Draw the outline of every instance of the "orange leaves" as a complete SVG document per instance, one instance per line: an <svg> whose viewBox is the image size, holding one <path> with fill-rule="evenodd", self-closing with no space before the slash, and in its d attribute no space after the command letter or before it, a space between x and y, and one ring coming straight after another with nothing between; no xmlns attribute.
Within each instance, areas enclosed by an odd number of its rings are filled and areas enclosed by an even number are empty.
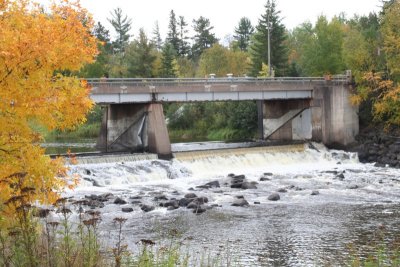
<svg viewBox="0 0 400 267"><path fill-rule="evenodd" d="M86 10L80 7L79 2L61 1L52 5L48 14L44 13L38 5L26 0L20 0L10 1L0 0L0 165L0 216L6 211L1 208L13 196L19 196L27 202L38 201L45 203L52 203L57 197L58 193L66 184L66 170L61 159L53 160L44 155L44 151L35 143L41 138L29 126L30 121L38 122L51 129L57 128L64 129L71 128L80 123L84 122L86 113L90 110L93 104L88 97L89 92L87 84L73 77L65 76L59 73L78 70L85 64L92 62L97 54L97 40L90 34L93 20ZM5 178L15 173L27 173L24 177ZM26 200L23 188L34 188Z"/></svg>

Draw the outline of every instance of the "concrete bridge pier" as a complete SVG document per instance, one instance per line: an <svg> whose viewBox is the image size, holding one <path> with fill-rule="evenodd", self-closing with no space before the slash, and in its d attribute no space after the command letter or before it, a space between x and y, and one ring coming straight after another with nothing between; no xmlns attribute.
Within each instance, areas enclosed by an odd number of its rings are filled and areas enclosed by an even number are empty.
<svg viewBox="0 0 400 267"><path fill-rule="evenodd" d="M104 111L100 135L96 146L103 152L141 152L145 151L158 154L160 158L170 158L172 155L171 150L171 146L167 129L163 112L162 104L158 103L137 103L133 104L112 104L105 106Z"/></svg>
<svg viewBox="0 0 400 267"><path fill-rule="evenodd" d="M258 104L259 108L259 123L261 127L263 139L272 140L288 141L297 140L310 140L312 137L312 125L310 105L310 99L297 99L295 100L266 100ZM261 118L261 113L262 115L262 121Z"/></svg>

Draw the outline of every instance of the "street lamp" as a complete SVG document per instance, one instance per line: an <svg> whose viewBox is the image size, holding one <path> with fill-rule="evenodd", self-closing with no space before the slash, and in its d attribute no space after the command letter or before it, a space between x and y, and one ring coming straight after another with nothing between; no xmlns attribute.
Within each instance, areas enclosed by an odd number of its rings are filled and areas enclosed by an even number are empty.
<svg viewBox="0 0 400 267"><path fill-rule="evenodd" d="M270 56L271 58L270 43L270 12L270 6L268 7L267 20L267 26L268 42L268 67L269 77L273 76L272 75L271 62Z"/></svg>

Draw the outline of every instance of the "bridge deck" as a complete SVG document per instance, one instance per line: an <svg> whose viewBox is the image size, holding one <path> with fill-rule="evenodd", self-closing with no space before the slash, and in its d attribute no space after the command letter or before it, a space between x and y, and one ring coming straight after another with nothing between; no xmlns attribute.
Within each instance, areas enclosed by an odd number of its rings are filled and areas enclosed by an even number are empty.
<svg viewBox="0 0 400 267"><path fill-rule="evenodd" d="M285 77L260 79L254 78L223 78L201 79L92 79L88 79L88 83L92 86L91 97L95 102L104 104L121 103L173 102L211 101L246 100L290 99L304 99L311 98L313 89L316 85L320 85L325 83L344 84L349 83L348 76L342 75L335 76L327 82L324 78L306 77L297 78Z"/></svg>

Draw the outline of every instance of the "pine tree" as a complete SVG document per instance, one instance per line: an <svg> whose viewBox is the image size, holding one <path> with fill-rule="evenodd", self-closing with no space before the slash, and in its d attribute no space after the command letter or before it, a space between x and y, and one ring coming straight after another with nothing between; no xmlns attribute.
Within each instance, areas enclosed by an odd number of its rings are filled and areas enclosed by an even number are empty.
<svg viewBox="0 0 400 267"><path fill-rule="evenodd" d="M163 43L161 37L158 21L156 21L155 26L153 30L153 35L152 42L153 42L155 46L158 51L161 51Z"/></svg>
<svg viewBox="0 0 400 267"><path fill-rule="evenodd" d="M238 48L242 51L247 51L249 46L250 40L251 37L254 32L254 28L251 24L251 22L248 18L244 17L243 16L240 20L237 28L235 28L235 33L234 38L237 42Z"/></svg>
<svg viewBox="0 0 400 267"><path fill-rule="evenodd" d="M192 47L192 58L197 59L200 57L204 50L211 47L214 43L218 42L218 39L214 36L216 35L210 31L212 31L214 27L210 26L210 22L207 18L200 16L198 20L193 20L194 26L193 24L193 28L196 33L193 38L194 39L194 43Z"/></svg>
<svg viewBox="0 0 400 267"><path fill-rule="evenodd" d="M166 78L172 78L177 77L176 68L176 61L175 56L176 58L176 52L173 47L173 45L169 43L165 43L162 51L161 68L161 72L160 70L161 77Z"/></svg>
<svg viewBox="0 0 400 267"><path fill-rule="evenodd" d="M149 41L142 27L139 31L139 35L138 39L133 41L126 49L126 57L128 69L127 68L128 73L128 77L134 77L132 78L140 77L144 78L152 76L152 72L153 64L156 58L153 44Z"/></svg>
<svg viewBox="0 0 400 267"><path fill-rule="evenodd" d="M186 27L188 26L183 16L179 16L179 20L177 24L179 28L179 46L177 52L178 56L183 57L187 56L189 54L190 50L190 46L188 41L189 37L187 35L188 31Z"/></svg>
<svg viewBox="0 0 400 267"><path fill-rule="evenodd" d="M250 45L249 51L251 55L252 64L250 74L255 77L261 69L263 63L268 63L268 27L270 30L270 53L271 67L274 69L276 76L284 76L286 73L288 65L288 50L285 44L287 37L285 26L281 23L280 12L276 10L275 0L268 0L265 6L265 14L262 15L257 26Z"/></svg>
<svg viewBox="0 0 400 267"><path fill-rule="evenodd" d="M178 22L177 21L176 16L173 9L172 11L171 9L170 15L168 28L169 30L167 36L166 41L171 44L176 52L179 51L180 42L179 35L177 27Z"/></svg>
<svg viewBox="0 0 400 267"><path fill-rule="evenodd" d="M121 55L124 51L128 43L130 37L129 32L131 28L132 20L125 15L123 18L123 16L121 8L115 8L111 14L112 18L111 19L107 19L111 24L114 28L117 34L117 39L113 42L113 46L114 52L121 53Z"/></svg>

